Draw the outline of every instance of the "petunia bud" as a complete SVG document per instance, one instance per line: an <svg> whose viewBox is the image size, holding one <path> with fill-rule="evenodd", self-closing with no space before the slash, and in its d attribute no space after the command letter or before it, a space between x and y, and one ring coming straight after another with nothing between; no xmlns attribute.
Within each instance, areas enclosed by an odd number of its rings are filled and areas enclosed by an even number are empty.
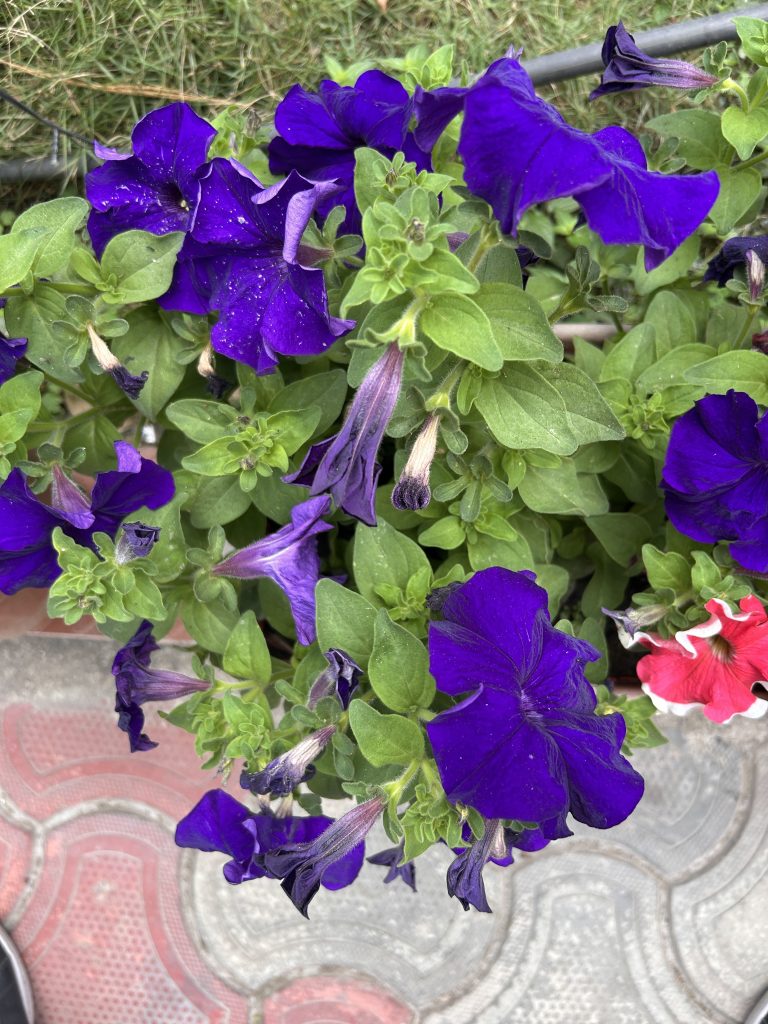
<svg viewBox="0 0 768 1024"><path fill-rule="evenodd" d="M631 647L635 642L635 633L657 623L669 610L668 606L661 604L653 604L638 608L631 607L624 610L613 610L602 608L603 614L613 619L617 627L618 638L625 648Z"/></svg>
<svg viewBox="0 0 768 1024"><path fill-rule="evenodd" d="M438 414L433 413L426 420L411 450L409 457L391 496L393 506L398 509L414 511L425 507L430 503L431 493L429 483L431 466L436 450L439 422Z"/></svg>
<svg viewBox="0 0 768 1024"><path fill-rule="evenodd" d="M92 351L101 368L112 377L121 389L131 398L136 399L141 392L148 378L148 371L144 371L138 376L130 373L120 362L104 341L98 334L91 323L87 323L86 327Z"/></svg>
<svg viewBox="0 0 768 1024"><path fill-rule="evenodd" d="M752 248L746 252L747 278L751 303L755 304L759 302L761 297L765 282L765 265L756 252Z"/></svg>
<svg viewBox="0 0 768 1024"><path fill-rule="evenodd" d="M160 527L147 525L137 521L122 524L122 534L115 547L115 562L120 565L148 555L159 538Z"/></svg>
<svg viewBox="0 0 768 1024"><path fill-rule="evenodd" d="M282 796L287 796L301 783L312 777L315 773L313 762L323 751L336 730L336 725L329 725L311 734L294 747L271 762L260 772L251 773L245 770L241 773L240 782L241 787L255 794Z"/></svg>
<svg viewBox="0 0 768 1024"><path fill-rule="evenodd" d="M215 371L215 362L212 347L210 343L205 346L198 360L196 368L199 375L203 377L205 381L207 392L217 399L220 399L231 386L230 382L217 375Z"/></svg>
<svg viewBox="0 0 768 1024"><path fill-rule="evenodd" d="M320 699L335 693L341 705L345 710L348 708L351 695L358 685L362 670L358 664L343 650L332 648L324 652L324 656L328 662L328 666L317 677L310 690L306 706L311 710L316 706Z"/></svg>

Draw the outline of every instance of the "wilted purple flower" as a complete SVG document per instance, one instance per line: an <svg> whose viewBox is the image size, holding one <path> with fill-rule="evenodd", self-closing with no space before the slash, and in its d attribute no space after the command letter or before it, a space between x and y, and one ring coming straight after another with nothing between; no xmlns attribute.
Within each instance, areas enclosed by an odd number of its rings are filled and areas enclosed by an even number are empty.
<svg viewBox="0 0 768 1024"><path fill-rule="evenodd" d="M135 559L145 557L149 554L159 538L160 532L160 527L149 525L137 521L122 524L122 533L115 549L115 561L119 564L124 564Z"/></svg>
<svg viewBox="0 0 768 1024"><path fill-rule="evenodd" d="M333 819L322 815L305 817L279 816L270 812L254 813L223 790L212 790L207 792L195 806L178 824L175 839L178 846L196 849L206 852L218 851L229 855L232 859L222 867L227 882L235 884L261 877L272 877L264 864L266 853L288 844L309 842L317 838L333 823ZM327 889L337 889L351 883L359 871L359 866L353 871L355 858L350 855L325 872L322 884Z"/></svg>
<svg viewBox="0 0 768 1024"><path fill-rule="evenodd" d="M333 528L322 517L330 512L330 497L313 497L291 509L291 523L228 557L211 570L214 575L247 579L269 577L286 593L294 618L297 636L301 644L309 646L315 639L315 588L320 576L320 564L316 536Z"/></svg>
<svg viewBox="0 0 768 1024"><path fill-rule="evenodd" d="M330 316L323 272L319 267L308 266L299 243L317 203L338 190L332 182L310 182L294 171L284 180L265 189L251 174L221 158L215 158L201 178L199 200L189 233L179 253L172 285L159 303L166 308L202 315L216 311L220 315L210 334L213 350L252 367L258 373L270 373L277 363L277 354L300 356L321 354L355 323Z"/></svg>
<svg viewBox="0 0 768 1024"><path fill-rule="evenodd" d="M326 880L329 870L342 870L343 885L350 884L360 871L364 857L364 839L382 812L385 802L382 797L376 797L354 807L331 825L314 841L288 845L274 850L265 856L265 865L269 873L283 880L282 887L299 911L308 918L307 907L321 885L341 889L342 885L329 886Z"/></svg>
<svg viewBox="0 0 768 1024"><path fill-rule="evenodd" d="M398 151L404 151L408 160L416 161L418 169L429 168L429 156L420 150L408 129L414 102L400 82L375 69L361 74L353 87L343 87L330 80L322 80L316 93L306 91L299 85L294 85L275 110L275 126L278 134L269 145L270 170L276 174L288 174L292 169L313 180L337 180L341 186L339 193L318 203L318 212L323 218L334 205L343 205L347 212L342 231L360 233L361 217L356 204L353 183L355 164L355 150L361 147L372 147L390 158Z"/></svg>
<svg viewBox="0 0 768 1024"><path fill-rule="evenodd" d="M436 450L439 425L439 416L433 412L426 420L411 450L410 454L391 495L391 500L394 507L401 510L418 510L427 506L431 498L431 490L429 484L431 466Z"/></svg>
<svg viewBox="0 0 768 1024"><path fill-rule="evenodd" d="M694 65L682 60L652 57L639 49L635 43L634 38L620 22L607 30L602 50L602 61L605 68L601 78L601 84L588 97L593 100L603 95L656 86L665 86L682 89L696 89L705 88L715 83L717 79Z"/></svg>
<svg viewBox="0 0 768 1024"><path fill-rule="evenodd" d="M750 300L753 304L758 303L762 294L765 283L765 265L759 256L754 250L751 249L746 252L747 280L749 291Z"/></svg>
<svg viewBox="0 0 768 1024"><path fill-rule="evenodd" d="M117 470L97 474L90 500L59 470L54 470L52 493L54 506L46 505L29 490L25 477L19 469L14 469L0 488L0 593L12 594L25 587L48 587L61 572L51 540L53 530L58 526L79 544L93 548L93 534L98 531L114 537L123 519L142 506L157 510L173 498L175 487L172 474L150 460L144 458L128 443L119 441L114 444L117 460Z"/></svg>
<svg viewBox="0 0 768 1024"><path fill-rule="evenodd" d="M402 864L404 853L404 845L402 841L399 846L387 849L366 858L369 863L386 867L388 871L383 880L386 885L399 878L416 893L415 866L412 860Z"/></svg>
<svg viewBox="0 0 768 1024"><path fill-rule="evenodd" d="M502 822L497 819L486 820L483 836L479 839L474 839L467 848L458 852L447 871L447 887L449 896L458 898L465 911L469 910L470 905L481 912L492 913L487 900L483 877L483 869L490 859L501 860L508 864L511 860L505 838Z"/></svg>
<svg viewBox="0 0 768 1024"><path fill-rule="evenodd" d="M283 478L285 482L310 486L311 495L330 493L337 507L368 525L376 526L375 491L381 467L377 460L378 450L397 401L401 384L404 355L396 343L391 343L381 358L371 367L357 391L339 433L311 447L298 471Z"/></svg>
<svg viewBox="0 0 768 1024"><path fill-rule="evenodd" d="M584 642L555 629L549 621L546 591L536 585L532 573L489 567L454 589L442 604L443 621L429 623L430 668L440 691L462 699L426 725L447 798L473 807L486 817L542 823L554 819L563 826L566 813L593 827L608 828L626 819L642 796L643 781L620 752L626 729L622 715L596 716L596 697L583 672L584 662L598 659L598 652Z"/></svg>
<svg viewBox="0 0 768 1024"><path fill-rule="evenodd" d="M749 251L753 251L763 264L768 263L768 235L760 236L746 236L730 238L723 245L717 255L709 261L703 280L706 281L713 280L717 281L719 287L723 287L734 275L735 270L739 268L746 268L746 256Z"/></svg>
<svg viewBox="0 0 768 1024"><path fill-rule="evenodd" d="M149 701L161 701L173 699L208 689L208 681L192 678L176 672L150 669L151 654L159 648L152 634L152 623L144 619L130 640L117 653L112 664L112 672L116 680L116 700L115 709L118 714L118 727L128 734L131 752L150 750L158 745L142 732L145 719L141 705Z"/></svg>
<svg viewBox="0 0 768 1024"><path fill-rule="evenodd" d="M300 784L315 775L314 761L319 757L336 731L336 725L329 725L316 731L301 741L295 746L272 761L262 770L258 772L242 771L240 778L241 787L259 795L287 796Z"/></svg>
<svg viewBox="0 0 768 1024"><path fill-rule="evenodd" d="M673 425L661 479L667 515L677 530L694 540L709 543L728 540L730 554L741 566L757 572L768 572L768 412L760 415L757 405L749 395L729 389L726 395L708 395L700 400Z"/></svg>
<svg viewBox="0 0 768 1024"><path fill-rule="evenodd" d="M208 149L217 131L184 103L176 102L149 113L138 122L131 133L133 155L120 153L95 143L95 154L106 162L86 175L86 195L93 208L88 221L88 231L95 251L99 257L112 237L127 230L140 229L159 235L188 229L197 199L198 172L205 163Z"/></svg>
<svg viewBox="0 0 768 1024"><path fill-rule="evenodd" d="M308 696L307 705L310 709L314 708L321 698L335 693L343 709L347 709L353 692L357 688L362 671L361 667L343 650L332 648L323 653L329 665L318 676L311 688Z"/></svg>
<svg viewBox="0 0 768 1024"><path fill-rule="evenodd" d="M138 398L148 378L148 371L144 371L139 375L131 374L122 364L95 330L92 324L87 323L87 331L93 354L102 370L110 375L120 388L132 399Z"/></svg>
<svg viewBox="0 0 768 1024"><path fill-rule="evenodd" d="M640 607L632 607L622 610L612 610L602 607L603 614L612 619L616 625L618 637L623 646L627 648L634 644L635 633L639 630L643 630L661 620L669 609L665 604L653 604Z"/></svg>
<svg viewBox="0 0 768 1024"><path fill-rule="evenodd" d="M589 225L606 244L642 244L645 248L645 267L649 270L661 263L699 226L715 202L720 187L716 172L692 175L666 175L648 171L642 145L629 133L620 127L607 127L591 135L571 127L554 107L537 97L529 76L515 59L505 58L496 62L470 89L446 88L429 93L418 89L415 104L418 126L414 135L422 148L431 148L450 120L464 109L464 117L458 150L464 162L466 183L470 191L489 202L505 234L514 232L525 210L540 202L571 195L580 203Z"/></svg>
<svg viewBox="0 0 768 1024"><path fill-rule="evenodd" d="M212 395L215 399L221 399L223 396L232 386L230 382L216 374L215 366L212 347L208 343L201 353L196 368L198 373L205 381L207 392Z"/></svg>
<svg viewBox="0 0 768 1024"><path fill-rule="evenodd" d="M27 338L9 338L0 331L0 384L4 383L14 375L18 361L25 355L27 347Z"/></svg>

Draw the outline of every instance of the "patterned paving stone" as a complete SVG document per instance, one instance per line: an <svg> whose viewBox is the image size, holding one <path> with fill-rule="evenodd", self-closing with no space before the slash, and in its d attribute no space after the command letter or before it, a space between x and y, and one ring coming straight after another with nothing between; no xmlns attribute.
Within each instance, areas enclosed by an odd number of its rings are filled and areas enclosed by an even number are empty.
<svg viewBox="0 0 768 1024"><path fill-rule="evenodd" d="M299 979L266 999L264 1003L263 1018L265 1024L409 1024L414 1018L410 1010L382 991L368 984L350 979L322 976Z"/></svg>

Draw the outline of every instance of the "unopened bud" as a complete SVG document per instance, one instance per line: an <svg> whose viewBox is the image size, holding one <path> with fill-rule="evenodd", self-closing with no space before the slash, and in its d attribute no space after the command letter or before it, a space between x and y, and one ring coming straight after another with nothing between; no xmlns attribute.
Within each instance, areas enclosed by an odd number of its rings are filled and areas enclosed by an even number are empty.
<svg viewBox="0 0 768 1024"><path fill-rule="evenodd" d="M747 277L749 289L750 301L753 303L758 303L761 297L765 281L765 265L755 251L750 249L746 253Z"/></svg>
<svg viewBox="0 0 768 1024"><path fill-rule="evenodd" d="M412 448L406 464L392 493L392 503L397 509L414 511L426 507L432 498L429 482L431 466L436 450L439 422L439 416L433 413L426 420Z"/></svg>
<svg viewBox="0 0 768 1024"><path fill-rule="evenodd" d="M138 522L122 523L122 534L115 548L115 562L120 565L148 555L159 538L160 527L148 525Z"/></svg>

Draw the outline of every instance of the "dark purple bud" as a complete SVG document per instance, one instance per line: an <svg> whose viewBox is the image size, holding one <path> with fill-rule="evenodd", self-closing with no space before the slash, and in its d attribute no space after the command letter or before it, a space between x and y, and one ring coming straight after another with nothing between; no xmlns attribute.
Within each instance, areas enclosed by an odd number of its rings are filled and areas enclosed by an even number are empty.
<svg viewBox="0 0 768 1024"><path fill-rule="evenodd" d="M301 644L308 645L315 640L315 587L320 577L320 560L317 548L317 534L333 529L322 517L330 511L330 497L313 497L291 509L291 523L228 557L212 569L214 575L248 579L267 577L273 579L287 596L295 620L297 636Z"/></svg>
<svg viewBox="0 0 768 1024"><path fill-rule="evenodd" d="M431 612L439 614L442 610L445 603L453 592L463 584L457 581L434 589L426 596L426 603L427 607Z"/></svg>
<svg viewBox="0 0 768 1024"><path fill-rule="evenodd" d="M311 447L299 470L283 478L285 482L308 485L312 496L328 492L339 508L368 525L375 526L375 491L381 467L377 460L377 453L400 392L404 355L396 343L391 343L381 358L371 367L356 393L342 427L337 435Z"/></svg>
<svg viewBox="0 0 768 1024"><path fill-rule="evenodd" d="M241 787L259 795L285 796L293 792L299 784L312 777L315 772L313 761L318 758L336 731L336 725L329 725L315 732L301 741L293 748L272 761L261 771L253 773L243 770L240 777Z"/></svg>
<svg viewBox="0 0 768 1024"><path fill-rule="evenodd" d="M385 804L383 797L376 797L356 806L331 825L314 841L298 844L288 844L265 855L265 866L270 874L283 879L282 887L299 911L306 917L308 905L316 894L327 872L336 869L341 869L335 889L350 884L358 874L364 858L364 839L382 812Z"/></svg>
<svg viewBox="0 0 768 1024"><path fill-rule="evenodd" d="M497 819L487 819L485 825L485 830L481 839L475 841L466 849L461 851L448 868L447 885L449 896L458 898L466 912L472 904L479 912L492 913L487 900L482 872L489 859L511 861L509 851L501 821Z"/></svg>
<svg viewBox="0 0 768 1024"><path fill-rule="evenodd" d="M233 387L231 382L219 376L213 375L205 378L205 386L206 390L214 399L219 400L223 398L227 391Z"/></svg>
<svg viewBox="0 0 768 1024"><path fill-rule="evenodd" d="M527 267L535 264L539 262L540 258L533 250L526 246L518 246L515 250L520 265L521 271L525 271Z"/></svg>
<svg viewBox="0 0 768 1024"><path fill-rule="evenodd" d="M402 841L399 846L390 848L366 858L369 863L387 867L388 871L383 880L386 885L399 878L416 893L415 866L413 862L401 863L404 855L404 845Z"/></svg>
<svg viewBox="0 0 768 1024"><path fill-rule="evenodd" d="M449 245L450 251L454 252L468 239L469 235L467 232L460 231L456 232L452 232L446 235L446 239Z"/></svg>
<svg viewBox="0 0 768 1024"><path fill-rule="evenodd" d="M348 708L351 695L358 686L362 670L358 664L343 650L332 648L323 653L329 665L317 678L311 687L307 703L308 708L313 709L321 698L335 693L343 709Z"/></svg>
<svg viewBox="0 0 768 1024"><path fill-rule="evenodd" d="M605 94L640 89L652 86L665 86L682 89L696 89L705 88L716 83L718 79L690 63L676 59L656 58L646 54L637 47L631 34L620 23L608 29L603 46L602 60L605 67L600 86L590 94L589 99L593 100Z"/></svg>
<svg viewBox="0 0 768 1024"><path fill-rule="evenodd" d="M147 525L137 521L131 523L123 522L122 527L122 534L115 548L115 561L120 565L138 558L145 557L149 554L160 535L160 527Z"/></svg>
<svg viewBox="0 0 768 1024"><path fill-rule="evenodd" d="M132 752L150 749L157 745L143 733L144 717L141 705L149 701L163 701L177 698L208 689L209 684L205 680L195 679L179 673L150 668L151 654L159 648L152 634L152 623L144 619L132 638L117 652L112 665L112 673L116 681L116 702L115 709L118 713L118 727L129 735L130 748Z"/></svg>
<svg viewBox="0 0 768 1024"><path fill-rule="evenodd" d="M709 262L703 280L706 281L713 280L717 281L719 287L723 287L734 276L734 272L745 265L747 253L751 250L764 264L768 262L768 235L760 236L746 236L730 238L722 246L719 252Z"/></svg>
<svg viewBox="0 0 768 1024"><path fill-rule="evenodd" d="M136 399L142 390L148 378L148 371L144 371L138 376L130 373L119 361L95 330L92 324L88 323L86 327L91 345L91 349L102 370L110 375L124 392L131 398Z"/></svg>

